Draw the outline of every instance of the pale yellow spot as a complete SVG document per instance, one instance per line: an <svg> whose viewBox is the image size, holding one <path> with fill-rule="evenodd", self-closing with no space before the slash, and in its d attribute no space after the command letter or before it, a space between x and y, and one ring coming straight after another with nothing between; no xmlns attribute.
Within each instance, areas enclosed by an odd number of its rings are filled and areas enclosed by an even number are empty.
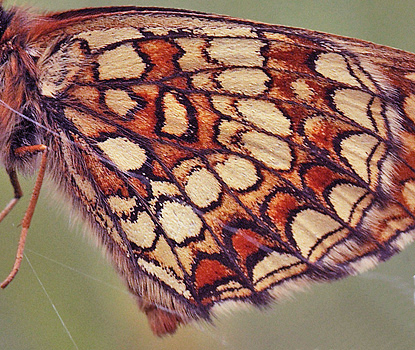
<svg viewBox="0 0 415 350"><path fill-rule="evenodd" d="M246 159L232 155L223 163L218 163L215 167L215 169L223 181L232 189L239 190L239 191L248 189L250 187L256 184L259 179L257 173L256 169L253 163Z"/></svg>
<svg viewBox="0 0 415 350"><path fill-rule="evenodd" d="M346 60L342 55L335 53L324 53L319 55L319 56L315 62L315 67L316 71L325 77L335 81L353 86L360 87L360 85L356 78L351 75L348 68Z"/></svg>
<svg viewBox="0 0 415 350"><path fill-rule="evenodd" d="M212 59L217 61L221 64L227 66L241 66L252 67L257 66L261 67L263 65L264 59L261 53L261 48L267 44L259 40L232 38L217 38L211 40L210 44L206 51Z"/></svg>
<svg viewBox="0 0 415 350"><path fill-rule="evenodd" d="M348 162L353 169L364 181L369 182L369 178L368 165L369 159L374 149L378 146L379 142L376 138L370 135L366 134L354 134L341 141L341 155L346 158Z"/></svg>
<svg viewBox="0 0 415 350"><path fill-rule="evenodd" d="M290 147L288 143L273 136L254 131L250 131L242 135L242 141L244 148L246 148L253 157L262 162L267 166L273 169L282 170L288 170L291 168L292 156Z"/></svg>
<svg viewBox="0 0 415 350"><path fill-rule="evenodd" d="M178 263L178 257L173 253L172 249L162 234L158 238L155 249L150 253L150 257L158 262L158 264L166 269L172 269L176 274L176 278L179 277L179 280L182 280L184 276L182 267Z"/></svg>
<svg viewBox="0 0 415 350"><path fill-rule="evenodd" d="M366 189L349 183L340 183L331 189L329 196L330 201L335 211L340 218L345 222L350 222L355 211L359 209L359 211L364 208L359 208L357 205L369 194ZM370 203L366 203L367 206Z"/></svg>
<svg viewBox="0 0 415 350"><path fill-rule="evenodd" d="M307 257L311 250L323 236L333 231L333 233L341 228L340 224L329 216L312 209L307 209L302 211L301 211L294 216L291 226L293 236L303 256Z"/></svg>
<svg viewBox="0 0 415 350"><path fill-rule="evenodd" d="M365 92L359 90L347 89L342 89L340 90L336 90L333 97L333 101L337 109L341 112L348 118L354 121L359 124L359 125L372 131L376 131L374 127L371 120L368 115L368 105L372 99L371 95Z"/></svg>
<svg viewBox="0 0 415 350"><path fill-rule="evenodd" d="M162 195L173 196L180 195L180 192L176 185L166 181L151 181L151 186L152 192L154 197L158 197Z"/></svg>
<svg viewBox="0 0 415 350"><path fill-rule="evenodd" d="M281 136L288 136L292 133L290 128L291 123L289 118L285 117L283 113L272 103L268 101L251 99L241 99L236 102L236 107L238 110L247 121L264 130Z"/></svg>
<svg viewBox="0 0 415 350"><path fill-rule="evenodd" d="M91 183L84 177L76 173L73 173L72 175L75 182L77 186L82 193L85 197L90 203L94 203L96 202L97 194Z"/></svg>
<svg viewBox="0 0 415 350"><path fill-rule="evenodd" d="M133 109L137 106L137 102L131 99L127 92L118 89L116 90L110 89L105 92L105 102L109 109L110 109L115 113L122 116L125 116L129 110Z"/></svg>
<svg viewBox="0 0 415 350"><path fill-rule="evenodd" d="M362 68L355 64L350 65L355 77L365 86L371 91L377 93L379 92L379 89L378 89L370 78L371 77L379 75L380 74L382 74L376 70L378 69L373 69L371 74L369 78L364 71L363 73ZM361 63L361 62L362 61L358 62Z"/></svg>
<svg viewBox="0 0 415 350"><path fill-rule="evenodd" d="M191 81L194 88L199 89L210 91L214 91L217 90L216 84L213 80L213 78L211 72L200 72L202 73L198 73L191 76Z"/></svg>
<svg viewBox="0 0 415 350"><path fill-rule="evenodd" d="M297 96L299 99L308 101L313 95L314 91L310 88L305 79L297 79L291 83L291 87L293 88L294 92Z"/></svg>
<svg viewBox="0 0 415 350"><path fill-rule="evenodd" d="M171 93L166 93L163 97L163 108L165 120L162 129L163 132L180 137L187 131L188 127L188 117L186 107L182 103L178 101L177 97Z"/></svg>
<svg viewBox="0 0 415 350"><path fill-rule="evenodd" d="M105 152L105 153L116 166L122 171L136 170L141 168L141 167L145 162L147 158L144 150L138 145L132 142L126 138L120 137L115 138L110 138L104 141L97 144L99 148Z"/></svg>
<svg viewBox="0 0 415 350"><path fill-rule="evenodd" d="M293 39L286 35L279 33L272 32L268 32L264 31L263 34L264 37L270 40L273 40L285 43L288 43L297 44Z"/></svg>
<svg viewBox="0 0 415 350"><path fill-rule="evenodd" d="M156 36L165 37L169 35L172 32L176 31L176 30L172 28L168 28L163 26L151 26L146 28L146 32L154 34Z"/></svg>
<svg viewBox="0 0 415 350"><path fill-rule="evenodd" d="M156 233L155 231L156 227L153 221L148 213L144 212L138 212L137 219L133 222L125 220L120 220L121 226L129 240L134 243L138 246L144 248L148 248L152 246L156 237Z"/></svg>
<svg viewBox="0 0 415 350"><path fill-rule="evenodd" d="M174 202L165 202L161 210L160 222L164 230L168 237L174 240L178 243L182 243L186 238L190 238L199 235L203 225L200 219L190 206Z"/></svg>
<svg viewBox="0 0 415 350"><path fill-rule="evenodd" d="M129 40L143 38L143 35L138 29L130 27L120 27L116 28L109 28L82 32L74 36L74 38L85 39L88 43L90 49L97 49L101 48L110 44L116 43L125 40Z"/></svg>
<svg viewBox="0 0 415 350"><path fill-rule="evenodd" d="M383 138L387 138L388 136L388 128L385 122L385 120L382 114L383 112L383 108L381 99L379 97L375 97L372 103L371 107L371 111L372 117L376 126L378 130L378 135Z"/></svg>
<svg viewBox="0 0 415 350"><path fill-rule="evenodd" d="M180 38L173 40L183 49L184 53L178 60L180 67L183 71L193 71L205 69L210 68L215 68L219 65L208 62L207 63L206 56L203 52L207 44L205 39L196 38L192 37L193 38Z"/></svg>
<svg viewBox="0 0 415 350"><path fill-rule="evenodd" d="M111 196L107 199L110 207L113 212L119 216L124 215L130 216L131 214L134 210L137 205L137 199L136 197L124 198L116 196Z"/></svg>
<svg viewBox="0 0 415 350"><path fill-rule="evenodd" d="M230 97L223 95L214 95L211 97L211 101L214 108L221 113L228 116L237 115L237 111L233 104L234 103L234 99Z"/></svg>
<svg viewBox="0 0 415 350"><path fill-rule="evenodd" d="M255 284L263 278L270 274L274 274L280 269L289 267L299 262L299 259L291 255L283 253L273 252L266 256L256 264L252 272L253 276L253 281Z"/></svg>
<svg viewBox="0 0 415 350"><path fill-rule="evenodd" d="M228 289L238 289L243 288L243 285L238 282L234 281L229 281L228 283L221 285L220 284L217 288L217 290L221 292L222 291L226 291Z"/></svg>
<svg viewBox="0 0 415 350"><path fill-rule="evenodd" d="M249 68L235 68L233 69L228 69L219 74L216 79L226 91L231 93L244 95L255 96L264 93L268 89L267 85L270 81L270 79L261 69Z"/></svg>
<svg viewBox="0 0 415 350"><path fill-rule="evenodd" d="M244 153L251 156L264 163L265 165L278 170L286 170L290 169L292 158L291 151L288 143L273 136L254 131L247 131L247 128L238 122L232 121L222 121L219 127L218 143L219 142L229 149ZM240 142L235 144L235 141L240 137Z"/></svg>
<svg viewBox="0 0 415 350"><path fill-rule="evenodd" d="M253 31L251 26L245 26L241 24L234 25L223 22L214 22L208 21L207 23L202 20L199 26L195 26L193 29L193 33L196 35L202 35L216 37L247 37L245 38L253 37L257 37L257 34Z"/></svg>
<svg viewBox="0 0 415 350"><path fill-rule="evenodd" d="M337 247L328 253L328 250L332 247L338 242L347 236L349 232L347 228L343 228L331 233L320 242L318 244L313 250L308 259L311 262L315 262L321 258L327 258L327 253L330 254L335 250L337 250Z"/></svg>
<svg viewBox="0 0 415 350"><path fill-rule="evenodd" d="M408 94L410 95L405 98L403 106L404 106L404 110L408 118L409 118L413 121L411 122L415 122L415 95L413 94ZM415 73L413 73L414 74L415 76Z"/></svg>
<svg viewBox="0 0 415 350"><path fill-rule="evenodd" d="M408 180L404 185L402 192L403 197L405 200L405 204L407 205L411 212L415 212L415 180Z"/></svg>
<svg viewBox="0 0 415 350"><path fill-rule="evenodd" d="M415 73L413 72L405 74L405 78L415 82Z"/></svg>
<svg viewBox="0 0 415 350"><path fill-rule="evenodd" d="M135 221L120 219L121 226L129 240L138 246L143 248L147 248L151 247L156 237L155 229L155 225L147 212L139 212ZM112 211L119 217L123 215L127 216L129 218L136 209L137 203L137 197L124 198L116 196L112 196L108 198L108 203Z"/></svg>
<svg viewBox="0 0 415 350"><path fill-rule="evenodd" d="M221 192L221 186L218 181L214 176L214 175L204 168L192 172L188 178L186 183L185 188L186 193L191 201L197 206L201 208L206 208L215 201L217 201Z"/></svg>
<svg viewBox="0 0 415 350"><path fill-rule="evenodd" d="M78 130L85 135L92 137L100 134L100 132L116 132L116 127L112 125L106 124L103 120L69 107L64 108L64 116L73 123Z"/></svg>
<svg viewBox="0 0 415 350"><path fill-rule="evenodd" d="M142 59L131 44L125 44L114 49L105 51L98 57L97 61L99 65L98 69L99 73L99 79L103 80L114 79L125 79L140 78L145 71L146 67L146 63Z"/></svg>
<svg viewBox="0 0 415 350"><path fill-rule="evenodd" d="M188 291L184 282L176 278L173 272L158 266L152 263L148 262L141 258L138 258L137 261L138 265L146 271L146 272L160 280L169 286L179 294L184 296L186 298L190 299L192 294Z"/></svg>

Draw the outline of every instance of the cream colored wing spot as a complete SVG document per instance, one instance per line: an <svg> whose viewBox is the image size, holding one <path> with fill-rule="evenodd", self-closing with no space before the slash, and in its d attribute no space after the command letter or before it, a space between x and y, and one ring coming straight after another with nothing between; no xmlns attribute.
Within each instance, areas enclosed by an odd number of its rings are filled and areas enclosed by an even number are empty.
<svg viewBox="0 0 415 350"><path fill-rule="evenodd" d="M187 205L175 202L165 202L160 212L159 220L166 234L169 238L175 240L178 244L182 243L185 239L198 236L203 226L202 221L189 205Z"/></svg>
<svg viewBox="0 0 415 350"><path fill-rule="evenodd" d="M247 149L252 156L263 163L270 168L278 170L288 170L291 168L291 164L293 160L290 147L288 143L273 136L254 131L243 134L242 141L244 148Z"/></svg>
<svg viewBox="0 0 415 350"><path fill-rule="evenodd" d="M211 68L218 68L219 65L207 61L206 56L205 49L207 45L207 41L205 39L197 38L179 38L174 40L177 45L183 50L183 54L178 60L181 69L186 72L191 72L198 71Z"/></svg>
<svg viewBox="0 0 415 350"><path fill-rule="evenodd" d="M105 103L110 110L117 114L121 116L125 116L129 111L137 106L137 102L131 99L127 92L122 90L116 89L112 89L105 91Z"/></svg>
<svg viewBox="0 0 415 350"><path fill-rule="evenodd" d="M238 112L237 111L234 105L235 101L235 99L231 97L224 95L212 95L211 98L211 102L214 108L219 112L225 115L232 116L236 116Z"/></svg>
<svg viewBox="0 0 415 350"><path fill-rule="evenodd" d="M131 40L143 38L144 36L138 29L131 27L120 27L116 28L111 28L95 30L82 32L73 37L85 40L87 42L90 49L93 50L99 49L111 44L127 40Z"/></svg>
<svg viewBox="0 0 415 350"><path fill-rule="evenodd" d="M267 101L251 99L242 99L236 101L236 108L242 115L245 120L264 130L277 135L284 136L288 136L292 133L291 128L291 122L289 118L285 117L283 113L272 103Z"/></svg>
<svg viewBox="0 0 415 350"><path fill-rule="evenodd" d="M191 81L194 88L209 91L216 91L217 89L217 85L213 78L213 75L209 72L200 72L202 73L193 74L191 77Z"/></svg>
<svg viewBox="0 0 415 350"><path fill-rule="evenodd" d="M119 216L126 215L126 216L130 216L131 214L135 209L137 205L137 197L124 198L117 196L110 196L107 200L110 207L113 212Z"/></svg>
<svg viewBox="0 0 415 350"><path fill-rule="evenodd" d="M175 276L174 272L155 265L154 263L148 262L141 258L138 258L137 261L138 265L150 275L155 277L160 280L173 289L179 294L188 299L191 299L191 293L187 288L184 282L180 280Z"/></svg>
<svg viewBox="0 0 415 350"><path fill-rule="evenodd" d="M156 181L152 180L151 183L151 187L152 193L154 197L160 197L161 195L165 195L169 197L172 197L177 196L181 194L178 188L175 184L165 181Z"/></svg>
<svg viewBox="0 0 415 350"><path fill-rule="evenodd" d="M385 118L382 114L383 112L383 108L381 99L379 97L375 97L371 105L370 111L375 124L377 128L377 132L380 137L384 139L388 139L388 129Z"/></svg>
<svg viewBox="0 0 415 350"><path fill-rule="evenodd" d="M331 53L321 53L315 61L315 70L319 73L325 77L338 82L353 86L360 87L358 80L350 74L350 71L345 57L339 54L329 52Z"/></svg>
<svg viewBox="0 0 415 350"><path fill-rule="evenodd" d="M414 122L415 122L415 95L413 94L409 94L405 99L403 104L405 113L408 118ZM414 84L415 82L415 73L411 73L414 75Z"/></svg>
<svg viewBox="0 0 415 350"><path fill-rule="evenodd" d="M211 37L234 37L238 38L242 37L247 38L257 38L258 34L253 30L252 26L245 26L240 24L236 25L230 25L223 22L214 22L210 21L206 22L202 20L196 22L192 32L196 35L199 35Z"/></svg>
<svg viewBox="0 0 415 350"><path fill-rule="evenodd" d="M213 174L206 169L202 168L194 171L190 174L185 185L185 191L189 198L194 204L200 208L206 208L214 202L218 200L222 189L220 184Z"/></svg>
<svg viewBox="0 0 415 350"><path fill-rule="evenodd" d="M406 181L403 187L402 194L406 204L413 213L415 210L415 181L414 179Z"/></svg>
<svg viewBox="0 0 415 350"><path fill-rule="evenodd" d="M317 244L322 244L320 241L325 235L333 235L342 228L341 224L333 219L329 216L312 209L306 209L297 213L293 218L291 225L291 229L293 237L301 253L304 257L308 257Z"/></svg>
<svg viewBox="0 0 415 350"><path fill-rule="evenodd" d="M329 200L332 206L339 218L353 226L357 225L361 220L364 210L371 204L373 197L366 189L349 183L341 183L331 188L329 195Z"/></svg>
<svg viewBox="0 0 415 350"><path fill-rule="evenodd" d="M333 97L333 101L337 110L341 112L345 116L351 120L355 121L359 125L372 131L376 131L371 119L368 114L369 103L373 100L371 95L365 92L359 90L349 89L341 89L335 91Z"/></svg>
<svg viewBox="0 0 415 350"><path fill-rule="evenodd" d="M242 191L247 189L255 185L259 179L255 165L251 161L237 156L231 155L227 160L222 163L218 163L215 167L215 169L220 177L230 188L238 191Z"/></svg>
<svg viewBox="0 0 415 350"><path fill-rule="evenodd" d="M82 193L89 202L93 204L96 203L96 199L98 195L93 187L89 181L84 177L78 174L72 172L72 176L77 186Z"/></svg>
<svg viewBox="0 0 415 350"><path fill-rule="evenodd" d="M116 48L105 51L97 58L99 78L100 80L119 79L127 79L140 78L145 71L147 66L146 64L131 44L125 44Z"/></svg>
<svg viewBox="0 0 415 350"><path fill-rule="evenodd" d="M153 221L148 213L144 212L139 212L136 220L132 221L126 220L120 220L121 226L127 237L131 242L135 243L138 247L143 248L149 248L153 245L156 238L156 227Z"/></svg>
<svg viewBox="0 0 415 350"><path fill-rule="evenodd" d="M381 142L377 138L365 133L360 134L354 134L342 140L340 144L341 148L341 156L345 158L356 173L359 176L366 182L369 183L370 179L369 168L368 168L371 162L373 163L370 158Z"/></svg>
<svg viewBox="0 0 415 350"><path fill-rule="evenodd" d="M218 142L231 150L242 152L253 157L259 161L263 162L267 166L273 169L280 170L290 170L293 159L290 147L287 142L276 137L255 131L250 131L240 123L233 121L228 121L224 120L219 126L219 134L217 138ZM240 143L235 144L234 140L238 140L240 137Z"/></svg>
<svg viewBox="0 0 415 350"><path fill-rule="evenodd" d="M223 89L230 93L237 94L252 96L259 95L267 91L270 79L266 73L260 69L250 68L236 68L224 70L216 77L216 81L219 82Z"/></svg>
<svg viewBox="0 0 415 350"><path fill-rule="evenodd" d="M220 299L223 300L247 297L251 295L252 295L252 291L248 288L243 287L243 285L238 282L234 281L229 281L228 283L221 285L218 286L216 290L220 293ZM221 306L222 306L223 302L220 302ZM212 311L215 312L217 311Z"/></svg>
<svg viewBox="0 0 415 350"><path fill-rule="evenodd" d="M160 235L157 242L154 250L149 254L152 259L156 261L166 270L170 270L174 271L176 277L180 282L184 277L184 273L183 268L179 266L178 261L178 257L173 253L172 249L166 240L164 236Z"/></svg>
<svg viewBox="0 0 415 350"><path fill-rule="evenodd" d="M184 135L188 129L188 115L186 107L181 103L173 93L167 92L169 93L164 94L163 99L164 124L161 130L162 132L173 135L179 137Z"/></svg>
<svg viewBox="0 0 415 350"><path fill-rule="evenodd" d="M215 38L210 41L206 51L212 60L218 61L221 65L228 66L262 67L265 59L260 50L267 44L259 40L234 38Z"/></svg>
<svg viewBox="0 0 415 350"><path fill-rule="evenodd" d="M108 198L108 203L111 209L119 218L121 226L127 237L133 243L142 248L148 248L152 246L156 237L156 233L155 231L156 227L149 214L145 212L138 212L137 217L134 221L130 220L132 213L137 210L137 197L124 198L117 196L112 196ZM128 219L122 219L125 215Z"/></svg>
<svg viewBox="0 0 415 350"><path fill-rule="evenodd" d="M101 120L89 114L83 113L73 108L67 107L64 110L64 117L71 121L78 130L85 135L90 137L94 137L98 136L102 132L116 132L116 127L108 124Z"/></svg>
<svg viewBox="0 0 415 350"><path fill-rule="evenodd" d="M137 170L140 169L147 159L145 152L145 150L138 145L132 142L126 138L120 137L115 138L110 138L104 141L96 144L110 159L121 171Z"/></svg>
<svg viewBox="0 0 415 350"><path fill-rule="evenodd" d="M310 88L305 79L297 79L291 83L291 89L292 87L294 93L297 97L298 98L305 101L309 101L313 96L315 92L312 88Z"/></svg>
<svg viewBox="0 0 415 350"><path fill-rule="evenodd" d="M354 63L348 62L350 63L350 67L356 78L367 88L371 91L375 93L379 93L379 90L374 83L370 78L376 76L382 75L382 73L376 67L372 66L371 72L370 75L366 75L368 74L358 65ZM359 61L359 65L363 62Z"/></svg>
<svg viewBox="0 0 415 350"><path fill-rule="evenodd" d="M289 254L276 252L272 252L266 256L255 265L252 272L253 283L255 284L255 290L260 291L268 288L273 281L276 282L283 279L285 277L295 275L292 270L298 269L299 259Z"/></svg>

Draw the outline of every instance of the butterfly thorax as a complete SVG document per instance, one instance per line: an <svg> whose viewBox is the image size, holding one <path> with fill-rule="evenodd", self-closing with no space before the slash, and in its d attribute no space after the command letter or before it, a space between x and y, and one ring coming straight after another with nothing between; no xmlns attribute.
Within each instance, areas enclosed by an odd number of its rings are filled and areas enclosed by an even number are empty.
<svg viewBox="0 0 415 350"><path fill-rule="evenodd" d="M39 145L45 142L42 136L43 132L38 128L45 124L43 120L45 115L40 105L37 83L36 51L30 48L28 33L31 24L27 16L22 17L12 10L6 12L3 8L0 12L0 25L1 31L0 50L0 132L1 161L7 169L18 169L24 172L32 171L35 166L36 157L28 156L16 156L15 149L24 146ZM16 27L20 28L20 35L14 35Z"/></svg>

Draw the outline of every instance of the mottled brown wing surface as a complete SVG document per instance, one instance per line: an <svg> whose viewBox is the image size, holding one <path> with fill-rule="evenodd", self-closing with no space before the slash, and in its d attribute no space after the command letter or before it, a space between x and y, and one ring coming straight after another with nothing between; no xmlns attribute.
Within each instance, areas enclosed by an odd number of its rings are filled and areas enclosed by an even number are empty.
<svg viewBox="0 0 415 350"><path fill-rule="evenodd" d="M178 324L197 319L209 319L213 307L219 307L227 301L241 301L262 305L312 281L334 280L364 270L389 257L414 239L415 190L414 109L415 55L362 41L309 31L178 10L126 8L109 8L72 11L34 19L24 36L29 40L23 50L32 60L35 77L35 91L30 98L10 99L3 93L3 99L16 109L34 116L48 131L37 127L43 141L50 149L49 171L104 244L157 334L173 332ZM9 27L20 25L18 11L9 21ZM1 42L9 40L7 29ZM14 126L27 123L16 119Z"/></svg>

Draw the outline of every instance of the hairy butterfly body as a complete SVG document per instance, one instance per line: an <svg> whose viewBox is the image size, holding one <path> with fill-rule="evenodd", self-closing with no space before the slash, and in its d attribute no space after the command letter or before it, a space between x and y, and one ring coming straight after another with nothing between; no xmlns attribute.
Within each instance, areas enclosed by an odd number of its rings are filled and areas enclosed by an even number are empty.
<svg viewBox="0 0 415 350"><path fill-rule="evenodd" d="M77 10L41 16L16 8L1 11L0 156L15 190L15 198L2 214L6 215L21 195L16 172L26 173L41 168L23 228L27 232L45 170L78 210L109 253L156 334L173 333L177 326L198 319L209 319L215 308L232 301L262 305L310 282L332 280L363 271L390 257L414 239L415 189L414 155L415 81L415 55L355 39L183 10L123 7Z"/></svg>

